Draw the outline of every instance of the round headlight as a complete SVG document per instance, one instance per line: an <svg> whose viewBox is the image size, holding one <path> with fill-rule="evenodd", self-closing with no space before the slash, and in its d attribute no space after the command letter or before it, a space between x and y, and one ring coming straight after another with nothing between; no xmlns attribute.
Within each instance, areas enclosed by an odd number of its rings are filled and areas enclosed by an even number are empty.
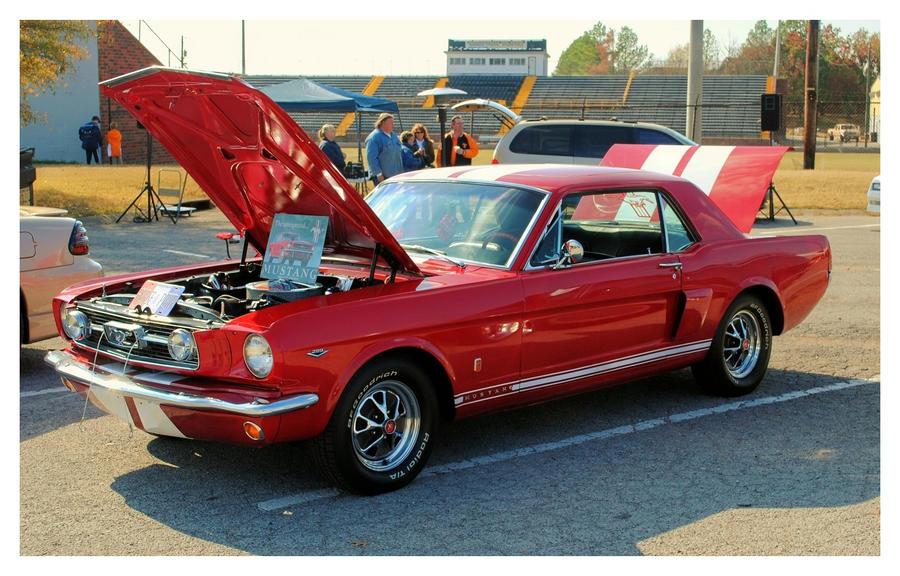
<svg viewBox="0 0 900 576"><path fill-rule="evenodd" d="M84 313L74 309L64 308L62 314L61 321L65 334L73 340L79 341L88 338L91 333L90 321Z"/></svg>
<svg viewBox="0 0 900 576"><path fill-rule="evenodd" d="M273 367L274 362L271 348L265 338L258 334L250 334L244 342L243 353L245 363L249 371L257 378L263 378L269 375Z"/></svg>
<svg viewBox="0 0 900 576"><path fill-rule="evenodd" d="M173 331L169 336L167 340L167 345L170 356L177 361L184 361L190 358L196 347L195 341L191 332L180 328Z"/></svg>

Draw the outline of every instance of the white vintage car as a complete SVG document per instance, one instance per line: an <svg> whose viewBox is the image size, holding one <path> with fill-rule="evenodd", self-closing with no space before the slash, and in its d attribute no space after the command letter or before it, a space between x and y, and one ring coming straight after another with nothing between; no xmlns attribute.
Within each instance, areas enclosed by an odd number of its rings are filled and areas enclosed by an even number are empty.
<svg viewBox="0 0 900 576"><path fill-rule="evenodd" d="M880 175L873 177L867 192L867 212L872 213L880 213Z"/></svg>
<svg viewBox="0 0 900 576"><path fill-rule="evenodd" d="M50 302L61 290L80 281L97 278L103 275L102 266L89 257L89 243L86 231L82 223L76 219L65 217L66 211L62 209L25 206L20 208L20 343L24 344L58 336Z"/></svg>

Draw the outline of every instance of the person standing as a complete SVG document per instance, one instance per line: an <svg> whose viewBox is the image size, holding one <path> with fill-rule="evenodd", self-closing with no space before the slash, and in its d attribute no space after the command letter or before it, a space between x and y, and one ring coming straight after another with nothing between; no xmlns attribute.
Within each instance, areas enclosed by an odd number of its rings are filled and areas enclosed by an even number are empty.
<svg viewBox="0 0 900 576"><path fill-rule="evenodd" d="M472 159L476 157L479 151L478 145L474 138L464 132L464 124L461 115L454 115L451 120L451 130L447 134L443 136L441 150L440 159L441 165L445 167L465 165L472 165Z"/></svg>
<svg viewBox="0 0 900 576"><path fill-rule="evenodd" d="M424 166L421 151L416 148L414 142L414 134L409 131L403 131L400 136L402 146L401 151L402 160L404 171L413 171L421 169Z"/></svg>
<svg viewBox="0 0 900 576"><path fill-rule="evenodd" d="M421 151L420 154L423 160L424 167L433 167L435 160L434 142L430 139L425 125L421 123L417 123L413 127L412 131L415 137L414 145L417 150Z"/></svg>
<svg viewBox="0 0 900 576"><path fill-rule="evenodd" d="M121 132L117 129L117 124L113 121L110 125L110 130L106 133L107 151L110 165L116 164L121 165L122 163L122 147L121 149L122 136Z"/></svg>
<svg viewBox="0 0 900 576"><path fill-rule="evenodd" d="M346 165L345 155L342 150L339 144L335 141L336 129L334 125L326 123L318 130L319 142L319 147L339 170L343 173Z"/></svg>
<svg viewBox="0 0 900 576"><path fill-rule="evenodd" d="M98 151L103 141L103 137L100 127L100 118L97 116L93 116L91 121L82 125L79 129L79 137L82 143L82 147L85 151L86 157L86 163L90 166L92 158L99 166L101 162Z"/></svg>
<svg viewBox="0 0 900 576"><path fill-rule="evenodd" d="M376 121L374 130L367 136L365 143L369 174L376 187L381 181L403 172L400 138L393 134L394 116L388 113L382 113Z"/></svg>

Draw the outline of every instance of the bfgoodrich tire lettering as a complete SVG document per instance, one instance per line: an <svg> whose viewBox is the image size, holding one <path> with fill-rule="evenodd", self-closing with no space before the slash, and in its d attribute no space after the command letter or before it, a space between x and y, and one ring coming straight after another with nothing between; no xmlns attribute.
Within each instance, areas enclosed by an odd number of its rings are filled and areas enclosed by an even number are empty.
<svg viewBox="0 0 900 576"><path fill-rule="evenodd" d="M738 297L727 310L719 326L706 359L702 362L692 367L696 379L704 391L713 394L732 397L747 394L755 390L765 375L771 353L772 339L770 317L764 304L756 297L744 294Z"/></svg>
<svg viewBox="0 0 900 576"><path fill-rule="evenodd" d="M339 486L345 489L366 494L377 494L397 489L409 483L423 468L434 443L437 421L437 402L428 378L422 369L410 362L399 358L379 360L365 367L350 380L326 429L316 442L317 459L324 473Z"/></svg>

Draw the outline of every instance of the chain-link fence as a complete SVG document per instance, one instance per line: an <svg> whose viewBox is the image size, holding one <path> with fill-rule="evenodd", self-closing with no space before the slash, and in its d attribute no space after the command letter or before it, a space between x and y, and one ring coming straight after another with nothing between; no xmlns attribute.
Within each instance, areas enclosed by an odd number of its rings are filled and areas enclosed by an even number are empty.
<svg viewBox="0 0 900 576"><path fill-rule="evenodd" d="M817 139L831 141L828 131L834 129L837 124L850 124L859 128L859 141L878 142L880 134L880 109L871 110L866 101L818 101L816 105L817 112L816 117ZM788 137L797 138L802 138L804 130L805 118L805 103L801 101L785 103L782 116L784 132Z"/></svg>

